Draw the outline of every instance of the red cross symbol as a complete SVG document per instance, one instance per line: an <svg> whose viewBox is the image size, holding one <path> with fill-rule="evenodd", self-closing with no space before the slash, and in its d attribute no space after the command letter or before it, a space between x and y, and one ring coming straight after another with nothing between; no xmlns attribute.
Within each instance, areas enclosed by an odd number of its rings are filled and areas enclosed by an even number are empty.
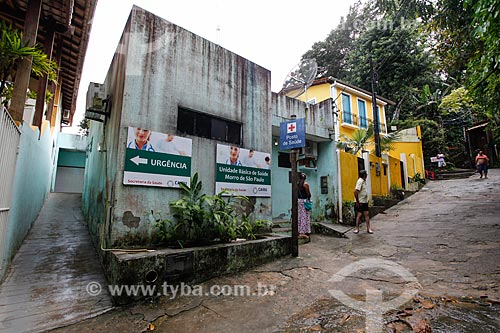
<svg viewBox="0 0 500 333"><path fill-rule="evenodd" d="M288 128L290 132L294 132L295 128L294 123L293 124L292 122Z"/></svg>

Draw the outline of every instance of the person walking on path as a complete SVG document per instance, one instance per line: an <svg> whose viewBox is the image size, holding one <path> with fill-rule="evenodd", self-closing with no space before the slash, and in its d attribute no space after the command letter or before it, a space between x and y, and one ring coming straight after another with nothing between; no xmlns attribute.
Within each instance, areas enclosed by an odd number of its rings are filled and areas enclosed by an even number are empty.
<svg viewBox="0 0 500 333"><path fill-rule="evenodd" d="M480 174L480 178L483 178L483 172L484 174L484 178L487 179L489 159L488 156L483 153L483 151L479 151L478 155L476 157L476 163L477 169Z"/></svg>
<svg viewBox="0 0 500 333"><path fill-rule="evenodd" d="M366 225L368 233L373 234L373 232L370 227L370 222L368 204L368 194L366 189L366 185L367 173L364 169L359 172L359 177L356 183L354 194L356 202L356 227L353 232L356 234L359 233L359 226L361 219L362 215L365 217Z"/></svg>
<svg viewBox="0 0 500 333"><path fill-rule="evenodd" d="M308 239L311 232L310 215L310 211L306 210L304 204L306 201L310 201L311 197L310 188L309 184L306 181L306 175L301 172L298 187L298 226L299 238Z"/></svg>

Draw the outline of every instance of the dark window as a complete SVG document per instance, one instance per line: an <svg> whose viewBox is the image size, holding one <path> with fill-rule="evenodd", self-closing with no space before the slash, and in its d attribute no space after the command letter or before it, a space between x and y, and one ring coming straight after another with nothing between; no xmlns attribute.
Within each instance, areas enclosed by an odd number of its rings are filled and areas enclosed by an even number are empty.
<svg viewBox="0 0 500 333"><path fill-rule="evenodd" d="M236 144L240 144L241 142L241 125L236 123L230 122L228 122L227 125L228 130L227 133L227 140L225 141Z"/></svg>
<svg viewBox="0 0 500 333"><path fill-rule="evenodd" d="M231 143L239 145L241 144L241 124L231 121L215 117L205 114L189 110L183 108L179 108L178 111L177 128L179 132L192 135Z"/></svg>
<svg viewBox="0 0 500 333"><path fill-rule="evenodd" d="M218 119L211 119L211 138L216 140L225 141L226 141L227 136L226 135L226 122L222 120Z"/></svg>
<svg viewBox="0 0 500 333"><path fill-rule="evenodd" d="M202 114L196 114L195 117L195 130L194 135L205 138L211 138L211 119L209 116Z"/></svg>
<svg viewBox="0 0 500 333"><path fill-rule="evenodd" d="M287 153L285 153L279 152L278 157L278 167L287 168L291 168L290 155Z"/></svg>
<svg viewBox="0 0 500 333"><path fill-rule="evenodd" d="M177 128L180 132L188 134L193 135L196 133L194 131L195 127L195 114L186 110L180 109L179 108L178 115Z"/></svg>
<svg viewBox="0 0 500 333"><path fill-rule="evenodd" d="M320 181L321 190L321 194L328 194L328 177L326 176L321 176Z"/></svg>

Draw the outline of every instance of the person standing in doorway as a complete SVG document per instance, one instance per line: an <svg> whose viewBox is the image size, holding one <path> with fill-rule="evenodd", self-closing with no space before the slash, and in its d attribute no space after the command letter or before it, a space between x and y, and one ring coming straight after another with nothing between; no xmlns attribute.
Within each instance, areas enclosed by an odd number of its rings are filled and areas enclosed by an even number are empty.
<svg viewBox="0 0 500 333"><path fill-rule="evenodd" d="M373 235L373 232L370 227L370 223L368 201L368 194L366 189L366 185L367 173L364 169L359 172L359 177L356 183L354 194L356 202L356 227L353 232L356 234L359 233L359 227L362 215L364 217L366 222L367 232Z"/></svg>
<svg viewBox="0 0 500 333"><path fill-rule="evenodd" d="M483 172L484 174L484 178L487 179L489 160L488 156L483 153L483 151L479 151L478 155L476 157L476 163L477 169L480 174L480 178L483 178Z"/></svg>
<svg viewBox="0 0 500 333"><path fill-rule="evenodd" d="M306 180L306 175L301 172L298 185L298 226L299 238L308 239L311 232L310 215L310 211L305 209L304 203L311 200L310 186Z"/></svg>

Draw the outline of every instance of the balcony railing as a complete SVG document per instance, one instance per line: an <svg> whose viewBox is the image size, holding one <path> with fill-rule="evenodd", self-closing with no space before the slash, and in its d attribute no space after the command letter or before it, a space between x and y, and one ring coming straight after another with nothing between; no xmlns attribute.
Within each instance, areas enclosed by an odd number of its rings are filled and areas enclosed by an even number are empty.
<svg viewBox="0 0 500 333"><path fill-rule="evenodd" d="M370 119L366 117L359 117L358 119L358 115L348 112L343 112L342 115L342 119L343 123L352 125L360 127L365 129L369 127L371 125L373 125L373 120ZM380 123L379 124L379 132L387 133L386 132L386 124Z"/></svg>
<svg viewBox="0 0 500 333"><path fill-rule="evenodd" d="M370 120L368 118L364 117L359 117L359 127L364 128L368 128L369 124L370 124Z"/></svg>
<svg viewBox="0 0 500 333"><path fill-rule="evenodd" d="M349 112L345 112L345 110L342 114L342 119L343 123L354 125L358 126L358 116L355 114Z"/></svg>

